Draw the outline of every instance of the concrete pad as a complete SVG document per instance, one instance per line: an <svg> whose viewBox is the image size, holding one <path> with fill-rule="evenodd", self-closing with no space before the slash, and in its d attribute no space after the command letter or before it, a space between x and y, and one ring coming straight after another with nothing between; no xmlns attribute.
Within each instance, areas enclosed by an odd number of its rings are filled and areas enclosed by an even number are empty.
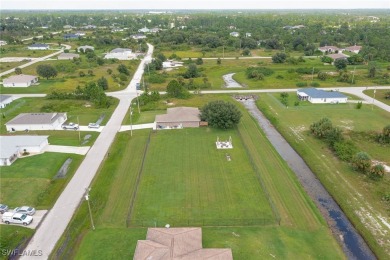
<svg viewBox="0 0 390 260"><path fill-rule="evenodd" d="M133 126L127 125L122 125L119 131L120 132L133 130L146 129L151 129L149 128L155 129L156 127L155 128L155 123L147 123L149 124L145 124L131 125Z"/></svg>
<svg viewBox="0 0 390 260"><path fill-rule="evenodd" d="M4 58L0 58L0 62L16 62L29 61L36 60L36 58L26 57L2 57Z"/></svg>
<svg viewBox="0 0 390 260"><path fill-rule="evenodd" d="M44 218L48 210L37 210L35 214L31 217L33 217L33 220L31 224L27 226L16 224L8 224L11 225L12 225L24 227L32 229L36 229L37 227L41 222ZM0 224L7 225L7 224L1 221Z"/></svg>
<svg viewBox="0 0 390 260"><path fill-rule="evenodd" d="M100 126L99 128L90 128L87 126L80 126L79 129L80 127L80 131L86 131L97 132L101 132L103 130L104 126Z"/></svg>
<svg viewBox="0 0 390 260"><path fill-rule="evenodd" d="M69 153L83 155L87 154L90 148L90 146L76 147L78 146L67 146L53 145L49 145L45 147L44 152L52 152L65 153Z"/></svg>

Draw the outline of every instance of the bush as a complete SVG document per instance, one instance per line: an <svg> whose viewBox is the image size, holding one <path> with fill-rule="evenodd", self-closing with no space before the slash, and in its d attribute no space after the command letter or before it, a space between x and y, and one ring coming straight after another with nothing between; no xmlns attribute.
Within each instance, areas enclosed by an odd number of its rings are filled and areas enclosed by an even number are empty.
<svg viewBox="0 0 390 260"><path fill-rule="evenodd" d="M343 141L339 142L335 142L333 146L334 151L337 157L342 160L347 162L351 162L352 159L354 154L356 154L357 150L356 146L350 141Z"/></svg>
<svg viewBox="0 0 390 260"><path fill-rule="evenodd" d="M323 72L318 72L317 77L319 80L325 81L326 80L328 76L327 73Z"/></svg>
<svg viewBox="0 0 390 260"><path fill-rule="evenodd" d="M201 108L201 114L200 116L202 121L207 121L210 126L219 128L223 129L227 129L232 128L238 124L242 115L238 108L232 103L218 100L216 101L212 101L207 104Z"/></svg>
<svg viewBox="0 0 390 260"><path fill-rule="evenodd" d="M362 103L360 100L356 105L356 109L361 109L362 107Z"/></svg>
<svg viewBox="0 0 390 260"><path fill-rule="evenodd" d="M300 74L306 74L310 75L316 73L316 74L319 73L319 69L315 68L309 68L305 67L307 68L300 68L296 69L296 72Z"/></svg>
<svg viewBox="0 0 390 260"><path fill-rule="evenodd" d="M307 82L300 82L296 83L296 86L299 87L307 87Z"/></svg>
<svg viewBox="0 0 390 260"><path fill-rule="evenodd" d="M277 79L283 79L285 78L281 75L277 75L276 78Z"/></svg>
<svg viewBox="0 0 390 260"><path fill-rule="evenodd" d="M320 85L320 83L316 82L312 82L311 81L310 86L315 87L319 87Z"/></svg>
<svg viewBox="0 0 390 260"><path fill-rule="evenodd" d="M355 170L359 171L363 173L367 173L370 170L371 166L371 159L369 155L367 153L363 152L359 152L355 154L352 159L352 164Z"/></svg>
<svg viewBox="0 0 390 260"><path fill-rule="evenodd" d="M256 79L260 80L264 79L265 76L269 76L273 74L274 72L273 70L265 67L248 67L246 70L246 75L248 79Z"/></svg>
<svg viewBox="0 0 390 260"><path fill-rule="evenodd" d="M153 83L165 83L165 81L166 81L164 76L157 74L151 74L148 78L148 82Z"/></svg>
<svg viewBox="0 0 390 260"><path fill-rule="evenodd" d="M377 164L373 166L372 166L370 170L370 178L376 180L383 178L383 177L385 173L385 169L383 165L381 164Z"/></svg>

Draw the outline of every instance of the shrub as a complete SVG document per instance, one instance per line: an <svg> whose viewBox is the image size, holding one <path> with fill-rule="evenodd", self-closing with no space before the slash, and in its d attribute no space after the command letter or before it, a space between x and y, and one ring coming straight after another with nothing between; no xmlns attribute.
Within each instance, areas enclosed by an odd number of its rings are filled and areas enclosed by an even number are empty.
<svg viewBox="0 0 390 260"><path fill-rule="evenodd" d="M238 124L242 115L238 108L232 103L219 100L215 101L212 101L207 104L201 108L201 114L200 116L202 121L207 121L210 126L219 128L223 129L227 129L232 128Z"/></svg>
<svg viewBox="0 0 390 260"><path fill-rule="evenodd" d="M356 146L350 141L343 141L339 142L335 142L333 146L334 151L337 157L342 160L348 162L350 162L352 159L354 154L356 154L357 150Z"/></svg>
<svg viewBox="0 0 390 260"><path fill-rule="evenodd" d="M297 68L296 71L297 73L302 74L306 74L310 75L316 73L316 74L319 73L319 69L315 68L305 67L307 68Z"/></svg>
<svg viewBox="0 0 390 260"><path fill-rule="evenodd" d="M318 72L317 77L319 80L325 81L326 80L328 76L327 73L323 72Z"/></svg>
<svg viewBox="0 0 390 260"><path fill-rule="evenodd" d="M383 178L383 177L385 173L385 169L383 165L381 164L377 164L373 166L372 166L370 170L370 178L375 179L375 180Z"/></svg>
<svg viewBox="0 0 390 260"><path fill-rule="evenodd" d="M248 67L246 70L246 75L248 79L256 79L260 80L264 79L265 76L269 76L273 74L274 72L273 70L265 67Z"/></svg>
<svg viewBox="0 0 390 260"><path fill-rule="evenodd" d="M296 86L299 87L307 87L307 82L300 82L296 83Z"/></svg>
<svg viewBox="0 0 390 260"><path fill-rule="evenodd" d="M362 107L362 103L360 100L356 105L356 109L361 109Z"/></svg>
<svg viewBox="0 0 390 260"><path fill-rule="evenodd" d="M311 81L310 86L315 87L319 87L320 85L320 83L316 82L312 82Z"/></svg>
<svg viewBox="0 0 390 260"><path fill-rule="evenodd" d="M283 79L285 78L281 75L277 75L276 78L277 79Z"/></svg>
<svg viewBox="0 0 390 260"><path fill-rule="evenodd" d="M359 152L355 154L352 159L352 164L354 168L358 171L363 172L361 173L366 173L370 170L371 166L371 159L369 155L367 153L363 152Z"/></svg>

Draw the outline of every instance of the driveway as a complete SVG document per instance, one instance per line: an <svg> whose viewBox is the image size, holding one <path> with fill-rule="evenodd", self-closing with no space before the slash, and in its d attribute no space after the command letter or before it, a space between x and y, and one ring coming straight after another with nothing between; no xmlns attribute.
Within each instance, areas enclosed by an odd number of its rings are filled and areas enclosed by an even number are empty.
<svg viewBox="0 0 390 260"><path fill-rule="evenodd" d="M65 153L69 153L83 155L87 154L90 148L90 146L80 146L82 147L74 146L68 146L52 145L48 145L44 150L44 152L50 152Z"/></svg>
<svg viewBox="0 0 390 260"><path fill-rule="evenodd" d="M12 225L24 227L32 229L36 229L40 223L41 223L45 216L48 211L49 210L37 210L35 214L31 217L33 217L33 220L31 224L27 226L20 225L14 224L10 224L8 225ZM0 224L5 225L6 225L5 223L1 221Z"/></svg>
<svg viewBox="0 0 390 260"><path fill-rule="evenodd" d="M156 127L155 123L151 123L147 124L140 124L129 126L131 125L122 125L119 131L120 132L133 130L146 129L151 129L149 128L155 129Z"/></svg>

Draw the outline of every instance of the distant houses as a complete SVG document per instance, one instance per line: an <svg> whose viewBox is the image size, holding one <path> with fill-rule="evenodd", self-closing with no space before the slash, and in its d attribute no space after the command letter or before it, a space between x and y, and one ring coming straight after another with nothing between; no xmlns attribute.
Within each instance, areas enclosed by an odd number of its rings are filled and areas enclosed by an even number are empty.
<svg viewBox="0 0 390 260"><path fill-rule="evenodd" d="M118 48L114 49L105 55L104 59L113 59L126 60L130 60L135 58L136 56L132 51L131 49L123 48Z"/></svg>
<svg viewBox="0 0 390 260"><path fill-rule="evenodd" d="M63 36L64 40L74 40L79 39L80 36L73 33L67 33L69 34L64 34Z"/></svg>
<svg viewBox="0 0 390 260"><path fill-rule="evenodd" d="M336 60L342 59L346 59L350 56L348 56L342 53L335 53L331 54L325 55L331 58L335 61Z"/></svg>
<svg viewBox="0 0 390 260"><path fill-rule="evenodd" d="M356 46L351 46L344 48L339 48L335 46L322 46L317 49L324 53L340 53L344 51L347 51L352 52L358 54L360 51L362 47L363 46L359 46L355 45Z"/></svg>
<svg viewBox="0 0 390 260"><path fill-rule="evenodd" d="M32 44L28 46L28 49L31 50L47 50L51 47L47 44L35 43L37 44Z"/></svg>
<svg viewBox="0 0 390 260"><path fill-rule="evenodd" d="M230 36L235 37L239 37L240 33L239 35L239 32L232 32L231 31Z"/></svg>
<svg viewBox="0 0 390 260"><path fill-rule="evenodd" d="M351 52L358 54L362 48L362 46L358 46L356 45L354 46L346 47L345 50Z"/></svg>
<svg viewBox="0 0 390 260"><path fill-rule="evenodd" d="M146 28L148 27L144 27L140 29L139 28L138 33L145 33L143 34L152 33L158 33L161 29L156 27L151 29Z"/></svg>
<svg viewBox="0 0 390 260"><path fill-rule="evenodd" d="M148 37L146 35L139 33L137 34L131 35L131 39L132 38L136 40L142 39L146 39Z"/></svg>
<svg viewBox="0 0 390 260"><path fill-rule="evenodd" d="M297 90L297 94L298 98L302 101L308 101L311 103L319 104L320 103L329 103L334 104L343 103L347 103L348 97L341 93L337 91L327 91L321 90L314 88L302 88L304 89L299 89Z"/></svg>
<svg viewBox="0 0 390 260"><path fill-rule="evenodd" d="M38 82L38 76L19 74L21 75L14 75L9 77L5 79L3 79L3 86L6 87L28 87Z"/></svg>
<svg viewBox="0 0 390 260"><path fill-rule="evenodd" d="M13 97L9 95L0 95L0 108L4 108L13 101Z"/></svg>
<svg viewBox="0 0 390 260"><path fill-rule="evenodd" d="M48 145L48 136L28 136L19 135L15 136L0 136L0 144L1 142L0 151L0 166L10 166L17 159L21 157L25 154L38 154L44 152L45 147Z"/></svg>
<svg viewBox="0 0 390 260"><path fill-rule="evenodd" d="M59 60L73 60L75 58L79 58L80 56L79 54L71 53L62 53L56 58Z"/></svg>
<svg viewBox="0 0 390 260"><path fill-rule="evenodd" d="M93 46L85 45L83 46L81 46L77 48L77 51L80 52L86 52L88 50L94 51L94 47Z"/></svg>
<svg viewBox="0 0 390 260"><path fill-rule="evenodd" d="M61 126L67 119L67 113L22 113L17 116L5 124L7 131L13 132L14 131L19 131L40 130L55 130Z"/></svg>

